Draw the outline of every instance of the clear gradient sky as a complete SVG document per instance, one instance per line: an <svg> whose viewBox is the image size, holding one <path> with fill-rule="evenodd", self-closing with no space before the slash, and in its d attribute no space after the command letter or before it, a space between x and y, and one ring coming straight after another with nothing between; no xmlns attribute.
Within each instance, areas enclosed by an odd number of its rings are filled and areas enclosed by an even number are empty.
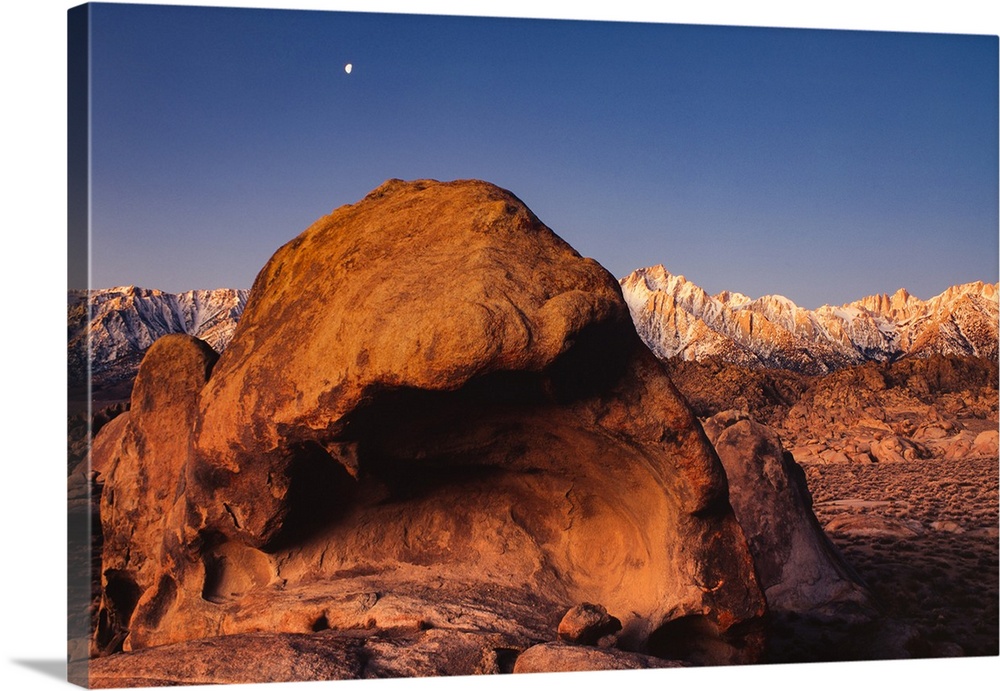
<svg viewBox="0 0 1000 691"><path fill-rule="evenodd" d="M320 216L360 198L387 178L486 179L512 191L561 237L620 277L639 267L661 263L714 293L727 288L750 295L783 294L804 307L841 303L902 287L925 300L955 283L998 280L998 44L995 36L782 29L130 5L96 5L92 25L92 286L133 284L176 292L193 288L248 287L272 253Z"/></svg>
<svg viewBox="0 0 1000 691"><path fill-rule="evenodd" d="M5 376L8 394L3 416L7 426L5 480L14 489L3 504L5 524L20 526L30 522L30 529L9 530L5 536L7 552L32 555L30 579L20 569L5 569L0 577L3 592L17 592L19 597L8 598L7 618L17 622L17 634L6 637L6 654L0 658L0 674L10 688L65 691L64 664L66 648L59 626L52 626L66 616L64 601L52 594L64 592L66 585L65 551L49 547L63 543L66 527L66 497L65 442L66 408L58 402L66 399L66 273L62 255L66 230L65 169L66 156L65 89L66 10L77 0L9 3L0 30L0 68L3 72L5 134L2 163L7 174L4 189L4 270L0 274L5 303L6 338L0 339L0 359L8 365ZM246 247L256 248L247 253L245 275L251 275L273 249L322 213L344 201L352 201L387 175L433 174L445 177L475 174L486 176L492 172L439 170L445 163L428 172L403 170L396 173L374 169L389 156L382 151L369 170L371 181L353 179L350 170L342 176L351 189L338 189L338 164L361 167L365 160L348 162L343 153L362 144L376 151L378 141L364 123L336 124L333 112L327 113L328 126L318 128L324 135L311 150L307 144L288 145L288 153L282 155L280 146L243 154L238 167L230 164L229 181L223 184L199 168L212 161L209 153L187 148L179 136L194 128L187 116L171 113L174 140L159 144L155 132L143 133L136 113L125 110L117 121L129 119L135 123L122 132L129 138L95 142L104 158L103 184L107 186L97 197L104 203L115 202L94 218L104 224L100 231L113 241L116 234L133 238L116 250L124 257L126 250L134 256L113 269L111 252L95 266L103 285L141 280L144 276L173 290L200 285L248 284L253 278L223 273L224 267L237 267ZM497 180L515 189L555 229L587 253L597 256L617 273L627 271L633 263L662 262L715 290L723 286L759 293L784 292L807 304L809 298L795 286L824 294L817 301L844 301L861 293L893 289L906 283L924 298L946 283L992 275L996 281L997 263L996 221L960 229L959 221L948 218L952 207L942 207L935 215L945 217L942 233L949 237L968 237L974 252L952 262L952 268L937 275L932 264L895 258L888 254L869 260L869 255L878 251L877 243L868 241L855 250L854 261L869 262L866 271L848 273L841 265L829 270L819 263L804 282L787 270L774 273L769 285L754 288L768 275L759 270L738 272L748 266L746 261L721 262L739 255L720 237L708 236L699 249L688 243L688 249L682 252L677 225L681 220L658 219L644 231L651 237L665 235L655 248L649 240L649 250L618 260L601 255L623 254L630 245L622 234L635 230L623 219L607 232L611 240L604 243L605 251L597 247L603 235L587 241L581 229L594 218L596 228L603 215L621 214L651 203L643 194L650 183L631 191L620 170L632 164L624 157L615 157L619 168L610 168L607 190L595 182L577 197L585 210L575 210L564 201L577 192L567 183L560 197L543 194L546 190L517 189L517 181ZM851 27L893 29L1000 33L996 7L980 0L951 0L935 3L916 3L904 0L820 0L794 3L783 0L702 0L698 2L654 3L644 0L589 1L585 0L348 0L269 0L268 5L327 6L406 11L433 7L445 12L478 12L515 14L680 20L701 23L708 22ZM714 688L742 687L807 688L813 691L840 691L853 688L904 688L910 691L937 691L954 685L956 679L998 678L1000 656L934 660L837 665L834 673L826 673L829 668L806 665L778 665L704 668L693 672L701 685ZM958 147L945 172L978 179L969 161L982 167L993 155L992 167L978 189L994 187L986 193L975 193L978 200L996 194L996 126L981 132L953 122L958 113L943 125L927 122L924 127L940 126L945 132L941 139L953 142L962 133L981 144L972 148ZM300 121L336 101L331 92L346 87L361 89L358 82L340 82L340 61L350 59L356 64L351 77L363 77L372 88L372 68L355 55L343 58L332 44L316 52L330 59L331 78L318 82L327 88L283 102L284 111L300 113ZM179 195L183 187L175 180L188 181L188 187L209 186L203 198L219 197L224 204L197 231L206 236L220 229L235 228L242 233L226 241L183 237L188 228L171 222L171 214L179 214L190 225L197 221L196 197L181 204L158 193L161 187ZM520 161L521 174L554 188L564 179L571 182L587 175L599 177L601 170L561 170L559 175L546 177L566 156L566 145L559 151L530 152L527 162ZM802 221L800 232L805 233L817 223L831 224L836 217L860 214L861 204L844 206L841 201L818 194L807 197L815 205L834 210L826 215L802 213L794 207L763 208L760 214L796 214ZM494 680L424 678L401 681L391 687L428 691L472 688L497 690ZM195 250L183 254L151 245L142 260L136 247L146 229L157 229L178 238L172 247L181 248L193 241ZM608 678L628 686L632 691L662 689L667 679L657 674L636 676L630 672L608 672ZM295 217L257 220L279 204L281 194L295 202L302 201L296 194L312 199L313 208L294 209ZM739 179L734 173L725 187L693 208L710 211L729 199L730 210ZM155 96L161 108L174 110L169 98L181 84L177 75L162 83L164 89L173 84L172 90L149 94L160 75L148 75L145 97ZM698 202L697 198L687 198L682 187L672 191L663 175L658 187L663 206ZM705 149L724 151L722 138L731 143L744 137L738 132L719 130L696 145ZM428 161L434 160L434 145L412 143L398 152L397 161L410 160L409 166L417 167L416 161L403 155L421 151ZM531 678L516 681L518 691L541 691L552 686L543 675L526 675ZM282 174L299 181L272 185L262 171L257 174L258 182L239 182L246 170L270 171L276 179ZM699 185L710 188L708 180L675 169L674 175L689 188ZM748 192L779 180L751 174L746 181ZM879 227L895 222L894 203L874 219ZM222 142L238 149L244 139L216 125L223 133ZM266 141L266 129L280 127L272 118L259 123L257 141ZM530 70L527 74L511 76L508 81L529 82L547 75ZM833 174L818 166L807 169L806 181ZM919 254L948 256L949 246L937 244ZM165 150L172 153L164 161L143 163L141 158ZM274 685L234 685L226 688L273 691ZM422 58L426 44L417 52L406 56L402 69ZM339 684L318 682L301 689L340 689ZM865 146L847 141L841 160ZM704 159L690 172L711 172L710 159ZM817 259L825 262L832 251L826 248L813 252ZM398 128L382 135L394 137L390 143L403 139L403 131ZM198 165L175 166L169 160L189 158ZM265 0L209 0L215 2L254 4ZM997 63L994 53L985 57L987 71ZM978 207L966 202L959 209L970 215ZM984 106L996 108L996 97L983 97ZM121 159L121 173L111 176L115 159ZM837 130L826 123L816 131L836 134ZM492 119L506 122L518 114L509 108L505 117ZM251 231L267 231L267 239L255 240ZM670 170L671 158L661 156L662 170ZM681 125L655 117L661 127ZM201 260L211 250L215 267ZM493 163L487 160L467 163L469 168ZM303 175L319 170L322 176L312 180ZM236 195L243 184L249 186L250 194ZM927 200L917 199L916 209L926 209ZM910 219L902 217L897 226L905 230ZM146 179L129 180L128 169ZM124 193L136 194L136 203L128 203ZM995 73L993 82L984 77L985 88L995 88ZM112 184L122 185L122 194L115 194ZM691 114L687 121L695 120L705 109ZM930 140L931 150L937 152L936 137ZM719 232L737 233L737 229L718 228ZM144 60L137 60L135 69L143 69ZM566 111L571 104L563 102L558 110ZM169 165L176 170L169 174L161 174ZM112 247L106 242L97 247L102 251ZM376 48L368 45L369 62ZM590 200L587 196L596 190L601 193ZM872 140L884 127L873 129ZM122 86L134 89L138 86L123 82ZM579 142L581 150L593 143ZM333 151L330 142L335 142L340 152ZM559 218L562 208L570 218ZM901 157L911 148L899 148ZM838 223L836 233L847 232ZM638 67L628 64L629 75ZM221 161L221 146L214 155ZM719 255L720 262L711 261L712 255ZM842 287L845 297L834 295ZM748 61L741 61L743 70L749 67ZM971 195L973 187L959 193ZM540 102L551 108L551 99ZM449 63L454 66L458 59L452 56ZM216 106L216 118L224 107ZM266 202L254 198L266 194ZM616 203L605 207L606 198ZM559 112L545 114L557 119ZM283 127L294 131L294 123ZM989 217L988 210L976 212ZM684 670L667 670L670 675ZM658 113L645 111L649 118ZM108 113L110 105L98 112ZM899 118L900 108L892 109ZM98 131L109 132L106 125ZM658 152L650 147L650 156ZM123 166L131 158L130 168Z"/></svg>

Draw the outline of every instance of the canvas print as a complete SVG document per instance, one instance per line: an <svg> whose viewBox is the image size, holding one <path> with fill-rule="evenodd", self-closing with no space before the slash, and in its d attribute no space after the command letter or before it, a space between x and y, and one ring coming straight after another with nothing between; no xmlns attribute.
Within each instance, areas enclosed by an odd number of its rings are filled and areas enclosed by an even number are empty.
<svg viewBox="0 0 1000 691"><path fill-rule="evenodd" d="M94 3L69 11L70 279L68 305L69 678L76 684L101 688L998 656L998 44L996 36L846 31Z"/></svg>

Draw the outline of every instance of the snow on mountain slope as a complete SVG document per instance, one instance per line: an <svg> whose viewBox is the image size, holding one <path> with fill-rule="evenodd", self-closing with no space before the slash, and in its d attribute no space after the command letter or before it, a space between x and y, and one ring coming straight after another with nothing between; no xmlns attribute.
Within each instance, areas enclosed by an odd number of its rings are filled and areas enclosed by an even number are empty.
<svg viewBox="0 0 1000 691"><path fill-rule="evenodd" d="M157 338L170 333L186 333L205 340L215 351L221 351L229 344L250 291L233 289L195 290L177 294L132 286L89 291L71 291L69 297L69 340L71 376L83 377L88 333L90 338L91 360L95 380L119 380L134 375L143 354Z"/></svg>
<svg viewBox="0 0 1000 691"><path fill-rule="evenodd" d="M248 290L219 289L215 290L194 290L178 294L176 297L187 327L186 332L206 341L218 352L223 351L232 338L238 321L243 311L249 294Z"/></svg>
<svg viewBox="0 0 1000 691"><path fill-rule="evenodd" d="M906 355L921 357L936 353L998 358L998 285L979 282L955 286L924 302L901 289L894 294L870 296L840 307L824 306L814 311L801 308L783 296L766 296L755 299L728 290L713 296L680 275L672 275L661 265L637 270L619 281L639 335L657 357L696 360L713 358L750 367L777 367L809 373L822 373L871 360L888 361ZM74 380L83 381L86 365L86 333L90 336L94 381L123 381L134 375L145 351L161 335L184 332L202 339L220 353L232 338L250 291L233 289L195 290L177 294L130 286L90 291L69 292L69 365Z"/></svg>
<svg viewBox="0 0 1000 691"><path fill-rule="evenodd" d="M825 306L813 311L802 308L783 296L765 296L754 300L742 294L725 291L714 296L660 265L636 270L619 282L640 336L657 356L698 360L713 356L740 365L779 367L811 373L821 373L871 360L888 361L905 355L922 356L938 353L997 358L998 322L998 284L972 283L954 286L925 302L901 289L894 294L871 296L839 307Z"/></svg>

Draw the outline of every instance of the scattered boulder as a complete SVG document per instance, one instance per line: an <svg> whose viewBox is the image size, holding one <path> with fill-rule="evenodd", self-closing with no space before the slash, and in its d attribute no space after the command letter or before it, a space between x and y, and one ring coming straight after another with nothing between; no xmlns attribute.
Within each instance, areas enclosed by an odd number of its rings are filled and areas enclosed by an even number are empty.
<svg viewBox="0 0 1000 691"><path fill-rule="evenodd" d="M827 523L826 530L832 533L856 536L906 538L920 536L924 531L922 526L918 521L900 519L872 514L847 514L833 518Z"/></svg>
<svg viewBox="0 0 1000 691"><path fill-rule="evenodd" d="M818 377L783 370L750 369L709 358L701 362L670 360L667 364L680 391L703 419L729 409L748 409L755 420L776 430L799 464L837 463L902 462L933 458L952 460L979 455L997 455L987 437L979 451L972 444L979 432L996 430L998 407L996 358L934 355L926 358L904 357L891 363L873 363L849 367ZM754 391L769 394L761 398L751 396ZM866 448L874 441L874 449Z"/></svg>
<svg viewBox="0 0 1000 691"><path fill-rule="evenodd" d="M924 442L940 440L946 438L955 428L955 424L945 421L940 422L933 422L922 425L913 433L913 440Z"/></svg>
<svg viewBox="0 0 1000 691"><path fill-rule="evenodd" d="M996 430L986 430L977 435L973 443L973 448L976 453L985 456L991 456L996 457L1000 451L1000 433Z"/></svg>
<svg viewBox="0 0 1000 691"><path fill-rule="evenodd" d="M261 631L319 636L327 631L494 632L504 637L468 654L484 669L492 665L489 650L520 650L548 637L572 603L599 602L622 614L621 647L639 650L658 640L657 655L672 657L672 644L712 651L714 639L743 640L764 615L765 605L747 542L727 500L726 474L698 422L658 362L638 339L616 280L594 261L581 257L508 192L481 182L389 181L356 204L340 207L279 250L259 274L233 339L221 358L194 338L166 337L151 347L139 370L128 418L100 443L108 473L101 516L106 535L99 647L109 653ZM693 617L704 623L681 640L660 634ZM386 675L416 673L413 666L385 664ZM754 649L747 644L740 660L753 661Z"/></svg>
<svg viewBox="0 0 1000 691"><path fill-rule="evenodd" d="M944 460L949 461L962 459L975 454L974 448L976 437L973 433L967 430L963 430L953 436L941 441L937 448L943 450L941 454Z"/></svg>
<svg viewBox="0 0 1000 691"><path fill-rule="evenodd" d="M601 645L605 648L613 643L613 638L622 628L620 620L615 617L609 615L605 607L588 603L582 603L571 608L561 620L557 630L558 639L569 644L588 645Z"/></svg>
<svg viewBox="0 0 1000 691"><path fill-rule="evenodd" d="M888 435L880 439L870 441L870 454L878 463L894 463L911 461L923 457L920 447L908 439L893 435Z"/></svg>
<svg viewBox="0 0 1000 691"><path fill-rule="evenodd" d="M772 612L809 613L814 616L834 616L841 619L870 619L874 614L874 606L870 594L827 537L812 511L812 501L803 471L782 447L780 439L774 431L749 419L745 413L727 411L712 417L703 424L726 470L730 487L730 499L739 522L747 536L756 567L758 578Z"/></svg>
<svg viewBox="0 0 1000 691"><path fill-rule="evenodd" d="M929 527L933 530L939 532L943 532L955 534L960 534L965 532L965 529L957 522L949 520L938 520L930 522Z"/></svg>
<svg viewBox="0 0 1000 691"><path fill-rule="evenodd" d="M843 452L833 449L828 449L819 455L823 462L830 463L850 463L853 459Z"/></svg>
<svg viewBox="0 0 1000 691"><path fill-rule="evenodd" d="M852 462L859 464L870 464L875 462L867 449L863 451L858 451L850 455L849 457Z"/></svg>

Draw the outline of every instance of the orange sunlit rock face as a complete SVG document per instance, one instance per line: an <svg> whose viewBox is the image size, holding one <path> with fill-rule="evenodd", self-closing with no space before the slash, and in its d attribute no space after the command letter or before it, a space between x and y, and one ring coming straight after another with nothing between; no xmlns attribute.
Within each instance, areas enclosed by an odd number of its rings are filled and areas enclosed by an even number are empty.
<svg viewBox="0 0 1000 691"><path fill-rule="evenodd" d="M103 621L99 645L127 650L254 630L296 633L351 629L424 631L434 629L499 632L512 650L553 636L560 617L578 602L598 602L623 623L619 644L639 650L664 623L691 615L708 618L713 636L762 616L765 606L744 536L729 507L724 471L698 424L658 363L637 338L615 278L593 261L581 257L508 192L483 182L389 181L356 204L335 210L278 251L259 275L233 340L218 362L194 339L179 337L153 348L142 365L127 422L113 427L98 447L109 472L106 489Z"/></svg>

